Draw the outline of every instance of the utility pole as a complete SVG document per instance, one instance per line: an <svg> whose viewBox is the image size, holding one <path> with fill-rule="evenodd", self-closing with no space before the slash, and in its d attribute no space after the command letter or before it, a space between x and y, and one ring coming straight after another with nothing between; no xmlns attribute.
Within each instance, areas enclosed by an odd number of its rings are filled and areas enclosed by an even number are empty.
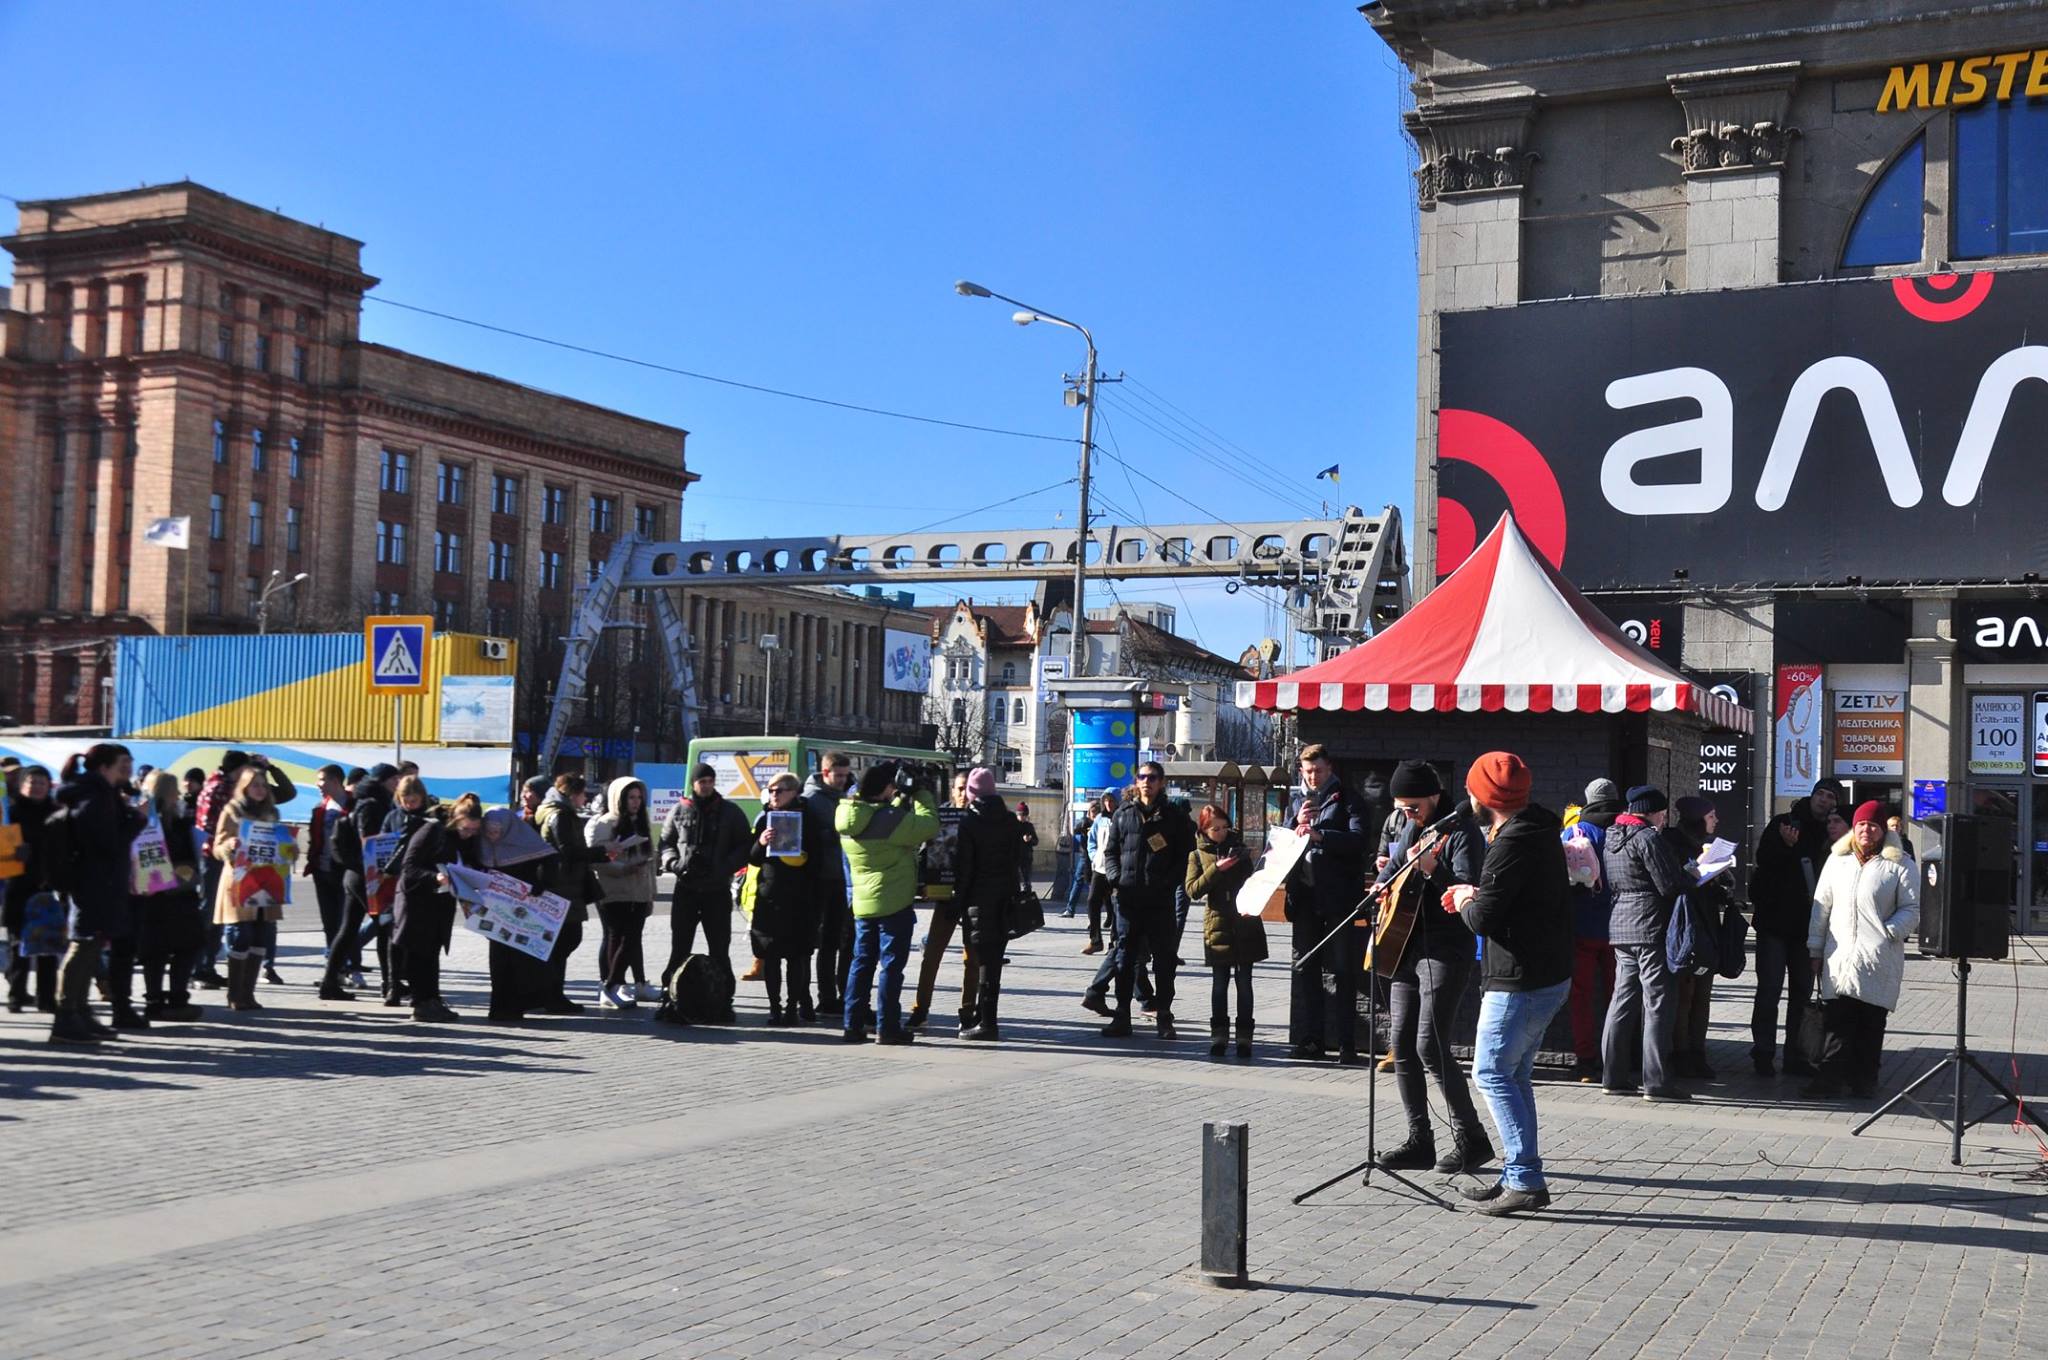
<svg viewBox="0 0 2048 1360"><path fill-rule="evenodd" d="M1084 329L1082 333L1087 341L1086 369L1082 385L1083 422L1079 472L1079 509L1073 593L1074 628L1070 662L1074 679L1085 677L1088 671L1086 593L1086 556L1090 524L1090 484L1092 457L1092 431L1097 373L1097 358L1092 336Z"/></svg>

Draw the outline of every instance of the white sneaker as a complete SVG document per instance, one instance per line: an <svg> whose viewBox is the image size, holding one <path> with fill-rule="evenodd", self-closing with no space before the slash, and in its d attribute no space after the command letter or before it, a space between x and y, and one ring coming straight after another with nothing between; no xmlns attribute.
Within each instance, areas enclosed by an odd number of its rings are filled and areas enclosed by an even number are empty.
<svg viewBox="0 0 2048 1360"><path fill-rule="evenodd" d="M664 995L663 989L652 984L643 982L637 986L637 999L644 1001L657 1001Z"/></svg>
<svg viewBox="0 0 2048 1360"><path fill-rule="evenodd" d="M600 1006L605 1009L621 1009L634 1003L629 1000L622 999L623 988L600 987Z"/></svg>
<svg viewBox="0 0 2048 1360"><path fill-rule="evenodd" d="M638 1004L638 998L631 984L622 984L614 990L620 1009L635 1009Z"/></svg>

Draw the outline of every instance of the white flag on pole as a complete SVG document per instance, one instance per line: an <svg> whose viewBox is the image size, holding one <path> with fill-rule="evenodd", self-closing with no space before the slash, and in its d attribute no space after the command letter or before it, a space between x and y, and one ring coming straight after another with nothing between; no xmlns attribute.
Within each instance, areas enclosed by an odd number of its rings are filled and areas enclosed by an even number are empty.
<svg viewBox="0 0 2048 1360"><path fill-rule="evenodd" d="M190 518L187 516L157 518L149 524L143 536L146 543L168 549L189 549L190 529Z"/></svg>

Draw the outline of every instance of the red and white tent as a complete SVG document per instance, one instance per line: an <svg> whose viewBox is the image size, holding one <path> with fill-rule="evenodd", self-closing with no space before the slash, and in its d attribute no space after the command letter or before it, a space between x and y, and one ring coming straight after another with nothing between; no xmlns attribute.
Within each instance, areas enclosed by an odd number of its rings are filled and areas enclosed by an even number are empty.
<svg viewBox="0 0 2048 1360"><path fill-rule="evenodd" d="M1387 630L1348 652L1279 679L1237 684L1238 706L1271 710L1348 711L1689 712L1716 726L1748 732L1752 725L1749 711L1689 680L1634 643L1582 596L1526 539L1510 515L1504 515L1487 538L1455 572Z"/></svg>

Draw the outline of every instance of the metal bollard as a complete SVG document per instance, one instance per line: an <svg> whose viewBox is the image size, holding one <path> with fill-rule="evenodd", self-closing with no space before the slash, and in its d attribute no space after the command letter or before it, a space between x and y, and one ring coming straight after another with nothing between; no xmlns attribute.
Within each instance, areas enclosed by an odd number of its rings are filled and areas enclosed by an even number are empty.
<svg viewBox="0 0 2048 1360"><path fill-rule="evenodd" d="M1226 1287L1248 1287L1247 1260L1248 1204L1248 1124L1207 1122L1203 1125L1201 1271L1210 1283Z"/></svg>

